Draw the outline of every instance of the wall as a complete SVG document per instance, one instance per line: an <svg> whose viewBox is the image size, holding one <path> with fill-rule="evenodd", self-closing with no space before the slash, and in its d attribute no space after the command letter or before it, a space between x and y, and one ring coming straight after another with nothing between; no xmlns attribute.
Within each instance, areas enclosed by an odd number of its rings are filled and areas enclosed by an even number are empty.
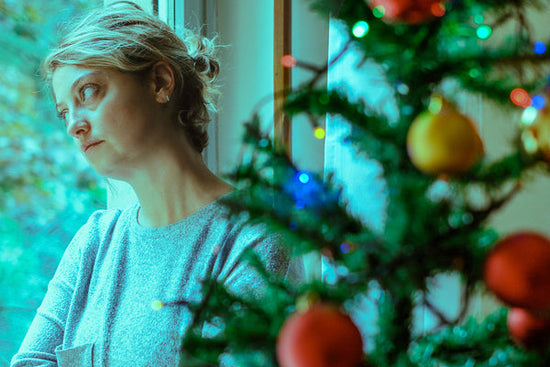
<svg viewBox="0 0 550 367"><path fill-rule="evenodd" d="M327 17L311 11L307 1L292 1L292 54L299 61L321 67L327 62L328 55L329 22ZM323 174L324 169L324 149L325 141L314 137L312 124L306 116L300 116L293 119L292 126L292 156L297 165L302 169ZM302 68L293 68L292 87L297 87L310 79L314 73ZM322 78L316 86L322 88L326 83L326 78ZM325 124L324 118L316 122L323 128Z"/></svg>
<svg viewBox="0 0 550 367"><path fill-rule="evenodd" d="M271 97L273 92L273 1L246 0L226 1L217 1L218 9L217 29L220 43L227 45L221 52L222 60L222 70L220 79L222 84L222 95L219 102L218 125L218 169L220 173L227 173L236 165L242 146L243 122L250 120L253 110L263 98L266 102L260 110L262 120L267 129L272 124L273 114L273 105Z"/></svg>

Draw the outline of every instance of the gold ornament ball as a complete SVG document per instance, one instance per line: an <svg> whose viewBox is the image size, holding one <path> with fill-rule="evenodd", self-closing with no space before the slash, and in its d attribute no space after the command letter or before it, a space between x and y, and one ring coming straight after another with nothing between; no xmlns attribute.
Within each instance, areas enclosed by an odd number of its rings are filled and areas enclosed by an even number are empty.
<svg viewBox="0 0 550 367"><path fill-rule="evenodd" d="M438 174L451 175L463 173L469 170L480 160L484 153L483 143L473 122L469 118L458 111L452 103L441 97L433 97L428 110L417 116L410 126L407 137L407 148L410 159L414 166L424 173L438 175Z"/></svg>

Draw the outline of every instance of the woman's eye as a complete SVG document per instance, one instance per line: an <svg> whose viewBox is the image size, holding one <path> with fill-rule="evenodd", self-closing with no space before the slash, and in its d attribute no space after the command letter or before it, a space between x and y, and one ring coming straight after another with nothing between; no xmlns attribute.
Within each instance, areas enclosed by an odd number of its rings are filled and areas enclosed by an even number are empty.
<svg viewBox="0 0 550 367"><path fill-rule="evenodd" d="M68 111L67 110L63 110L59 112L58 113L58 118L61 119L66 125L66 119Z"/></svg>
<svg viewBox="0 0 550 367"><path fill-rule="evenodd" d="M81 88L80 93L82 101L85 102L94 95L94 94L97 90L97 86L93 84L86 84Z"/></svg>

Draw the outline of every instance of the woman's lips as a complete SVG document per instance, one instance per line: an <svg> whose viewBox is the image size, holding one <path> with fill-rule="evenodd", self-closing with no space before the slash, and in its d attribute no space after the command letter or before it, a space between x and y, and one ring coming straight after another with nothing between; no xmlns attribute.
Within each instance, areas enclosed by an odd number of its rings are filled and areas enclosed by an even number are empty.
<svg viewBox="0 0 550 367"><path fill-rule="evenodd" d="M82 151L85 153L90 149L102 143L104 141L97 141L99 142L95 142L85 145L82 146Z"/></svg>

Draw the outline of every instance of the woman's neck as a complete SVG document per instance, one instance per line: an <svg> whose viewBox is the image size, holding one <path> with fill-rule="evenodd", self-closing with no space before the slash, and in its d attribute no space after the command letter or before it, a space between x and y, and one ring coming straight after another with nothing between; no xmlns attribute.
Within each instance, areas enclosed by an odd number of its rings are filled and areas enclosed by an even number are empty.
<svg viewBox="0 0 550 367"><path fill-rule="evenodd" d="M135 191L141 206L138 220L141 225L147 227L161 227L182 220L225 194L233 190L232 186L222 180L212 173L205 164L199 152L189 150L185 152L158 152L152 156L151 161L138 170L128 181Z"/></svg>

